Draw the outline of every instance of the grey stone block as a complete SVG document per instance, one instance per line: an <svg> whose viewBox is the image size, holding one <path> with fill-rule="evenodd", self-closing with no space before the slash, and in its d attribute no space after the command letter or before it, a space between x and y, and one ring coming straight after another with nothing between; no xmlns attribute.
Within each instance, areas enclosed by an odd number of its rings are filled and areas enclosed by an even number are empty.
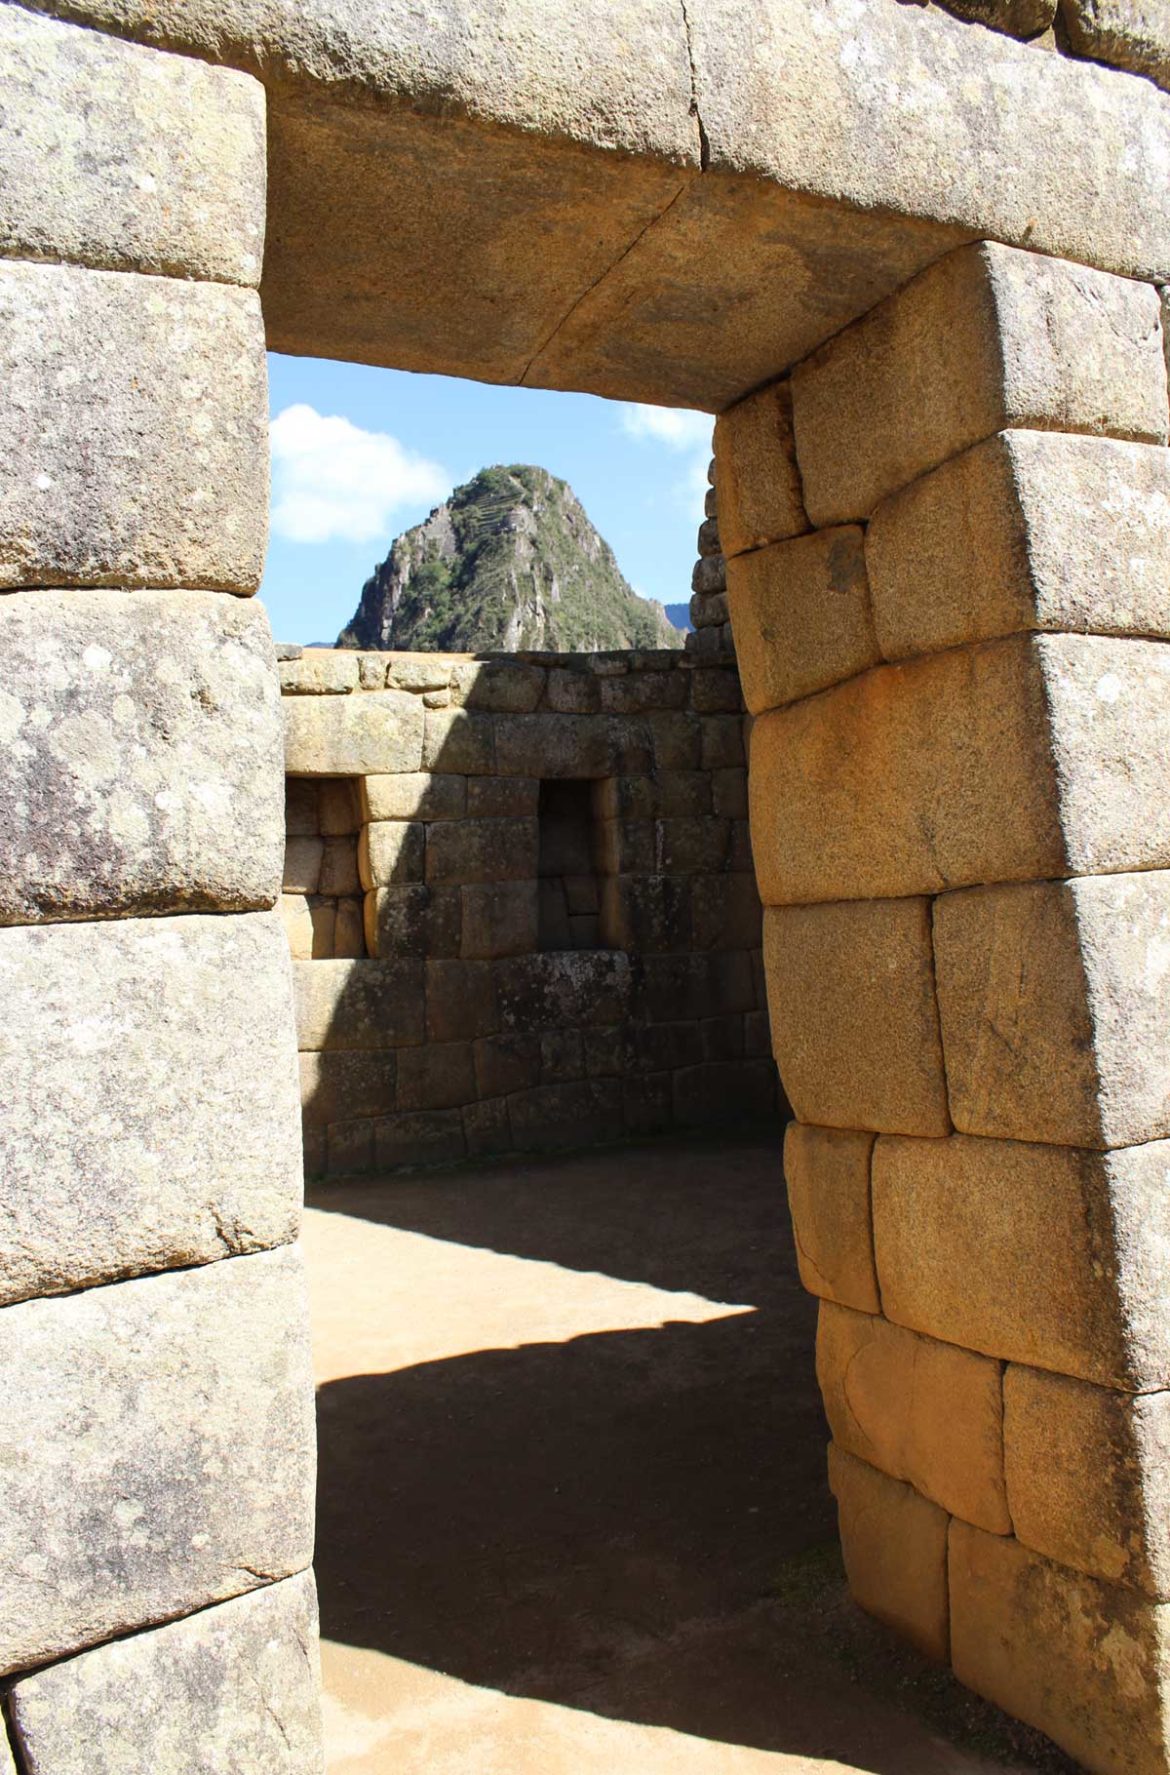
<svg viewBox="0 0 1170 1775"><path fill-rule="evenodd" d="M0 932L0 1068L5 1112L0 1133L0 1302L84 1287L144 1271L200 1263L285 1242L296 1236L300 1199L300 1156L287 946L278 915L274 913L11 928Z"/></svg>
<svg viewBox="0 0 1170 1775"><path fill-rule="evenodd" d="M313 1397L302 1262L296 1247L50 1300L28 1301L0 1312L0 1388L21 1410L9 1414L5 1430L5 1482L0 1498L0 1539L6 1578L0 1605L0 1673L16 1672L301 1571L311 1562L314 1461Z"/></svg>
<svg viewBox="0 0 1170 1775"><path fill-rule="evenodd" d="M312 1574L305 1573L189 1617L82 1654L11 1685L6 1699L25 1767L35 1775L216 1775L225 1772L263 1771L263 1775L322 1775L317 1602Z"/></svg>
<svg viewBox="0 0 1170 1775"><path fill-rule="evenodd" d="M360 776L402 772L418 773L422 760L424 710L419 699L404 691L388 690L348 695L290 696L283 698L286 771L305 776Z"/></svg>
<svg viewBox="0 0 1170 1775"><path fill-rule="evenodd" d="M265 223L265 113L263 89L245 75L35 17L15 5L0 9L0 255L13 258L59 260L100 268L146 272L252 286L259 282Z"/></svg>
<svg viewBox="0 0 1170 1775"><path fill-rule="evenodd" d="M6 392L0 422L0 588L42 585L182 586L251 593L259 584L264 558L267 502L267 408L263 326L257 294L227 286L53 265L0 263L0 371Z"/></svg>
<svg viewBox="0 0 1170 1775"><path fill-rule="evenodd" d="M37 591L0 597L0 924L190 910L242 910L272 906L280 892L283 843L283 787L280 707L266 613L260 605L204 592Z"/></svg>

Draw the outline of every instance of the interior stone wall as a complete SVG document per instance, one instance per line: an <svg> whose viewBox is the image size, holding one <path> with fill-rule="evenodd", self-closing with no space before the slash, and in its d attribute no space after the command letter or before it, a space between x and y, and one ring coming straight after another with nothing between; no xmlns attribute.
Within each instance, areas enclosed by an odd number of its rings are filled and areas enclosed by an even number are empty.
<svg viewBox="0 0 1170 1775"><path fill-rule="evenodd" d="M306 1165L311 1174L335 1174L646 1135L676 1127L736 1126L778 1113L763 981L760 904L749 849L743 703L735 664L709 665L680 650L586 655L531 654L490 658L281 649L288 772L283 914L294 960Z"/></svg>

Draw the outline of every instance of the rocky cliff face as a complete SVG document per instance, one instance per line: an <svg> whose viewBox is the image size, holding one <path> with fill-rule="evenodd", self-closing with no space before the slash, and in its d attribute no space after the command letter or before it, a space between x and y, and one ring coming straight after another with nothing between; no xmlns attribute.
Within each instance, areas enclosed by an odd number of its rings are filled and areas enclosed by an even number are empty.
<svg viewBox="0 0 1170 1775"><path fill-rule="evenodd" d="M400 536L364 587L356 613L338 638L338 646L381 649L468 651L589 651L638 647L679 647L684 640L658 603L639 598L621 574L613 555L567 484L538 467L517 465L484 469L430 514L426 521Z"/></svg>

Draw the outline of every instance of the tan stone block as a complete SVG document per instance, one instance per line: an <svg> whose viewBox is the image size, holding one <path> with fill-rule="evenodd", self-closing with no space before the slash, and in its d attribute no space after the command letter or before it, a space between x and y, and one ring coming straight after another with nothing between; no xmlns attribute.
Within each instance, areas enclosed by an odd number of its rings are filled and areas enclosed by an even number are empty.
<svg viewBox="0 0 1170 1775"><path fill-rule="evenodd" d="M904 1480L944 1510L997 1534L1011 1533L1004 1479L1003 1411L1000 1363L944 1343L919 1336L885 1320L822 1300L818 1319L817 1372L830 1429L838 1447L897 1479Z"/></svg>
<svg viewBox="0 0 1170 1775"><path fill-rule="evenodd" d="M983 241L959 249L936 262L797 367L792 376L794 423L806 508L815 526L848 522L869 516L878 501L960 451L1006 427L1082 432L1165 444L1168 416L1156 292L1150 287L1068 262Z"/></svg>
<svg viewBox="0 0 1170 1775"><path fill-rule="evenodd" d="M746 706L754 714L789 703L851 677L879 662L863 553L863 531L857 526L834 527L746 554L728 562L728 599Z"/></svg>
<svg viewBox="0 0 1170 1775"><path fill-rule="evenodd" d="M499 1020L496 999L494 970L490 960L446 959L428 960L425 965L426 981L426 1037L432 1043L466 1042L488 1037L496 1032Z"/></svg>
<svg viewBox="0 0 1170 1775"><path fill-rule="evenodd" d="M978 889L938 897L934 912L935 963L952 1115L957 1129L973 1134L1092 1147L1131 1147L1170 1135L1170 983L1165 960L1170 939L1170 871L1157 871Z"/></svg>
<svg viewBox="0 0 1170 1775"><path fill-rule="evenodd" d="M319 798L322 785L313 780L292 776L285 776L285 836L319 836L321 832Z"/></svg>
<svg viewBox="0 0 1170 1775"><path fill-rule="evenodd" d="M538 779L518 777L472 777L467 782L467 815L472 818L518 817L538 814L541 784ZM454 779L436 779L448 782Z"/></svg>
<svg viewBox="0 0 1170 1775"><path fill-rule="evenodd" d="M307 960L311 958L313 947L313 923L307 899L302 895L282 895L279 903L279 914L293 960Z"/></svg>
<svg viewBox="0 0 1170 1775"><path fill-rule="evenodd" d="M386 821L363 825L358 844L358 867L362 886L368 890L397 883L414 882L423 880L426 837L426 827L422 822Z"/></svg>
<svg viewBox="0 0 1170 1775"><path fill-rule="evenodd" d="M420 763L426 771L443 774L472 775L493 774L496 768L495 758L497 721L489 715L458 708L426 708L425 713L425 739ZM410 769L418 769L418 761Z"/></svg>
<svg viewBox="0 0 1170 1775"><path fill-rule="evenodd" d="M957 1520L950 1529L951 1657L955 1673L968 1687L1042 1731L1088 1769L1162 1775L1166 1768L1165 1674L1170 1653L1170 1610L1142 1597L1050 1563L1008 1538L991 1536Z"/></svg>
<svg viewBox="0 0 1170 1775"><path fill-rule="evenodd" d="M5 258L63 261L95 267L249 285L258 284L264 240L265 126L263 89L252 79L229 70L115 41L107 36L44 20L13 7L0 15L0 56L4 69L4 120L0 130L0 252Z"/></svg>
<svg viewBox="0 0 1170 1775"><path fill-rule="evenodd" d="M1066 1566L1163 1600L1170 1596L1170 1514L1167 1485L1170 1474L1170 1392L1134 1396L1013 1363L1004 1375L1004 1415L1007 1487L1014 1532L1022 1544Z"/></svg>
<svg viewBox="0 0 1170 1775"><path fill-rule="evenodd" d="M995 434L880 503L866 532L865 553L881 652L891 660L1026 630L1149 636L1170 634L1170 452L1157 446L1039 431L1013 430Z"/></svg>
<svg viewBox="0 0 1170 1775"><path fill-rule="evenodd" d="M1056 10L1056 0L939 0L941 4L958 18L985 25L1013 36L1028 39L1040 35L1051 26Z"/></svg>
<svg viewBox="0 0 1170 1775"><path fill-rule="evenodd" d="M279 661L279 672L282 695L344 694L357 691L359 683L359 655L350 649L304 649L296 659Z"/></svg>
<svg viewBox="0 0 1170 1775"><path fill-rule="evenodd" d="M367 1050L330 1048L301 1052L299 1056L303 1121L306 1126L319 1127L363 1117L373 1117L393 1111L396 1105L397 1049ZM309 965L325 966L323 962Z"/></svg>
<svg viewBox="0 0 1170 1775"><path fill-rule="evenodd" d="M460 661L453 665L450 677L452 705L503 713L526 713L536 709L543 693L546 677L545 669L512 659Z"/></svg>
<svg viewBox="0 0 1170 1775"><path fill-rule="evenodd" d="M907 899L764 909L764 951L774 1048L784 1086L798 1119L823 1126L942 1136L950 1129L933 979L929 901Z"/></svg>
<svg viewBox="0 0 1170 1775"><path fill-rule="evenodd" d="M870 1161L874 1137L871 1133L820 1128L791 1121L785 1133L784 1170L802 1284L814 1295L849 1306L863 1313L877 1313L881 1310L874 1264L870 1195Z"/></svg>
<svg viewBox="0 0 1170 1775"><path fill-rule="evenodd" d="M4 1550L5 1582L0 1607L0 1672L25 1669L302 1571L312 1559L315 1436L303 1262L296 1246L6 1307L0 1317L0 1385L22 1404L6 1425L7 1474L0 1496L0 1544Z"/></svg>
<svg viewBox="0 0 1170 1775"><path fill-rule="evenodd" d="M727 557L802 533L810 527L804 510L792 423L791 389L787 380L770 385L725 411L716 421L714 438L720 534L723 552Z"/></svg>
<svg viewBox="0 0 1170 1775"><path fill-rule="evenodd" d="M416 959L338 959L295 963L293 975L299 1050L342 1049L371 1050L417 1043L425 1039L425 981L423 961Z"/></svg>
<svg viewBox="0 0 1170 1775"><path fill-rule="evenodd" d="M467 780L459 775L435 774L427 772L414 772L395 775L372 775L361 778L362 817L367 821L461 819L467 811Z"/></svg>
<svg viewBox="0 0 1170 1775"><path fill-rule="evenodd" d="M186 587L254 593L264 558L267 502L267 409L263 327L257 294L227 285L6 260L0 264L0 370L7 395L0 418L0 456L10 466L0 489L0 586Z"/></svg>
<svg viewBox="0 0 1170 1775"><path fill-rule="evenodd" d="M319 891L321 867L324 854L324 841L316 837L290 837L286 840L282 888L284 894L307 895L315 894Z"/></svg>
<svg viewBox="0 0 1170 1775"><path fill-rule="evenodd" d="M209 1768L265 1770L265 1775L316 1775L322 1765L318 1613L312 1573L304 1573L150 1631L135 1634L17 1680L7 1690L6 1703L27 1766L61 1775L126 1775L131 1769L171 1775L191 1766L192 1747Z"/></svg>
<svg viewBox="0 0 1170 1775"><path fill-rule="evenodd" d="M317 792L321 834L327 837L348 836L355 837L360 831L363 822L358 791L362 778L325 778L313 785Z"/></svg>
<svg viewBox="0 0 1170 1775"><path fill-rule="evenodd" d="M320 891L325 894L337 896L357 896L361 891L358 863L358 845L354 837L325 839L319 877Z"/></svg>
<svg viewBox="0 0 1170 1775"><path fill-rule="evenodd" d="M362 897L346 897L338 899L334 927L333 956L339 959L361 958L366 955L364 932L364 903Z"/></svg>
<svg viewBox="0 0 1170 1775"><path fill-rule="evenodd" d="M1147 77L1164 90L1170 90L1170 21L1156 0L1061 0L1061 18L1075 54Z"/></svg>
<svg viewBox="0 0 1170 1775"><path fill-rule="evenodd" d="M450 685L452 669L456 656L421 653L414 654L393 652L379 656L384 660L384 675L386 686L418 694L446 689Z"/></svg>
<svg viewBox="0 0 1170 1775"><path fill-rule="evenodd" d="M418 771L422 761L424 712L417 700L405 692L385 691L341 696L283 697L286 770L292 774L307 776L351 776Z"/></svg>
<svg viewBox="0 0 1170 1775"><path fill-rule="evenodd" d="M459 955L461 928L461 898L458 886L430 886L423 884L399 883L365 894L364 917L366 950L369 955L390 958L409 956L445 957Z"/></svg>
<svg viewBox="0 0 1170 1775"><path fill-rule="evenodd" d="M1170 1383L1170 1330L1164 1310L1164 1279L1170 1254L1170 1142L1106 1153L956 1135L948 1140L880 1138L871 1163L876 1265L884 1313L897 1323L969 1349L1130 1391L1164 1388Z"/></svg>
<svg viewBox="0 0 1170 1775"><path fill-rule="evenodd" d="M947 1514L906 1485L857 1459L835 1445L829 1445L829 1483L838 1504L839 1528L849 1588L859 1605L937 1661L947 1660L949 1641L947 1581Z"/></svg>
<svg viewBox="0 0 1170 1775"><path fill-rule="evenodd" d="M441 1042L430 1041L427 1045L401 1049L398 1056L397 1109L406 1112L449 1109L474 1101L477 1096L472 1045L470 1040Z"/></svg>
<svg viewBox="0 0 1170 1775"><path fill-rule="evenodd" d="M382 1171L402 1166L451 1164L465 1157L466 1149L462 1111L458 1108L440 1110L418 1111L379 1118L374 1124L374 1153L375 1169Z"/></svg>
<svg viewBox="0 0 1170 1775"><path fill-rule="evenodd" d="M880 668L802 703L758 717L752 731L752 842L764 903L938 892L975 883L1160 867L1170 861L1170 800L1160 791L1170 739L1170 644L1061 634L1018 636Z"/></svg>

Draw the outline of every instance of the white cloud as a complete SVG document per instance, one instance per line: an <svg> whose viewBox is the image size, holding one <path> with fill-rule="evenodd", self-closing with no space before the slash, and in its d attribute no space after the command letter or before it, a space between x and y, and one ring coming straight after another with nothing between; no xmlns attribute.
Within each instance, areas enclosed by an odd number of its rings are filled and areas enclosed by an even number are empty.
<svg viewBox="0 0 1170 1775"><path fill-rule="evenodd" d="M621 428L632 437L661 443L671 450L681 453L701 449L705 455L709 453L713 422L710 415L692 410L672 409L643 404L624 404L621 413Z"/></svg>
<svg viewBox="0 0 1170 1775"><path fill-rule="evenodd" d="M620 420L622 430L634 439L662 445L673 454L686 458L682 474L673 482L672 493L676 503L689 512L701 511L707 487L707 472L711 451L713 418L707 413L632 403L623 405Z"/></svg>
<svg viewBox="0 0 1170 1775"><path fill-rule="evenodd" d="M277 535L296 543L321 543L336 539L356 543L367 543L388 536L393 511L403 506L438 502L452 487L446 470L405 447L389 434L364 430L341 415L324 415L305 402L285 407L270 423L273 472L272 528Z"/></svg>

